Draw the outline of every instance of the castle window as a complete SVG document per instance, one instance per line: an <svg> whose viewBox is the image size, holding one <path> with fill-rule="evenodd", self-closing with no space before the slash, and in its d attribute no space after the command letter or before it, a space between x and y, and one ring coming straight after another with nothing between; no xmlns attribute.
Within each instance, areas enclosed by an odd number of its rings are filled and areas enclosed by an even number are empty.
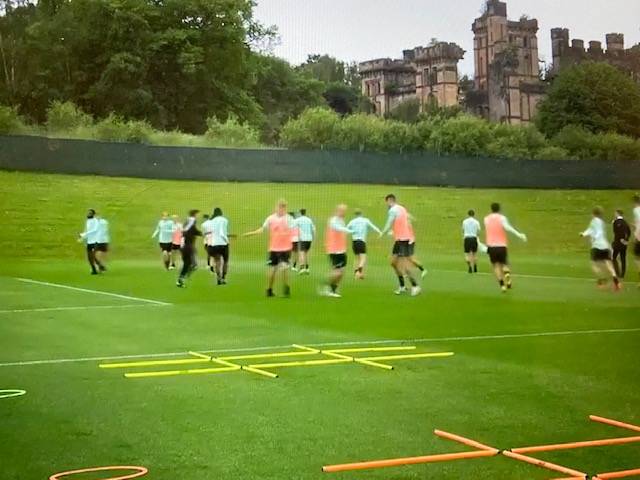
<svg viewBox="0 0 640 480"><path fill-rule="evenodd" d="M526 35L524 38L523 36L523 41L524 47L528 47L529 45L529 39Z"/></svg>

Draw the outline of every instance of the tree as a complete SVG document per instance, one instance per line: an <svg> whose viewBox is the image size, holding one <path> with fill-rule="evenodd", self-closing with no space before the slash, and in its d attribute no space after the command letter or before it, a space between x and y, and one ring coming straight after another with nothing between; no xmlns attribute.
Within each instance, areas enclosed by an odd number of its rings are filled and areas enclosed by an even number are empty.
<svg viewBox="0 0 640 480"><path fill-rule="evenodd" d="M577 126L593 133L616 133L640 137L640 86L618 69L605 63L594 63L590 62L569 68L558 75L551 87L547 98L541 102L536 122L542 132L550 138L567 126Z"/></svg>
<svg viewBox="0 0 640 480"><path fill-rule="evenodd" d="M323 92L325 88L323 83L294 68L286 61L272 56L255 55L254 62L255 81L252 92L264 115L263 134L263 139L272 142L277 141L280 129L287 121L298 116L305 110L311 107L324 106Z"/></svg>

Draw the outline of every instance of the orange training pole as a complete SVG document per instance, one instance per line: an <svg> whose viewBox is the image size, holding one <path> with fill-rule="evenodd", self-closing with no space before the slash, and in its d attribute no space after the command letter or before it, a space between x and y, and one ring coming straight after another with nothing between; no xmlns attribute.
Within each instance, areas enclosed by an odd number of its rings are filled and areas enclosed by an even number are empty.
<svg viewBox="0 0 640 480"><path fill-rule="evenodd" d="M606 424L613 426L638 432L640 432L640 426L637 426L602 417L591 415L589 418L593 421Z"/></svg>
<svg viewBox="0 0 640 480"><path fill-rule="evenodd" d="M612 479L625 478L635 476L640 476L640 469L635 469L631 470L622 471L599 474L592 480L607 480Z"/></svg>
<svg viewBox="0 0 640 480"><path fill-rule="evenodd" d="M436 455L413 457L384 460L355 463L327 466L323 467L322 471L326 473L332 473L359 470L376 469L409 465L433 463L495 456L499 452L495 451L483 450L482 451L458 453Z"/></svg>
<svg viewBox="0 0 640 480"><path fill-rule="evenodd" d="M528 447L516 448L511 449L512 452L517 453L526 453L547 452L551 451L575 449L591 447L621 445L632 443L640 442L640 436L630 437L608 439L587 441L575 442L562 444Z"/></svg>
<svg viewBox="0 0 640 480"><path fill-rule="evenodd" d="M547 462L520 454L509 451L503 451L502 454L507 457L533 465L550 470L559 472L572 477L577 477L586 478L587 474L565 467L548 462Z"/></svg>
<svg viewBox="0 0 640 480"><path fill-rule="evenodd" d="M494 448L464 437L443 431L439 430L435 430L434 434L440 437L460 443L465 445L479 450L494 451L498 452L498 450Z"/></svg>

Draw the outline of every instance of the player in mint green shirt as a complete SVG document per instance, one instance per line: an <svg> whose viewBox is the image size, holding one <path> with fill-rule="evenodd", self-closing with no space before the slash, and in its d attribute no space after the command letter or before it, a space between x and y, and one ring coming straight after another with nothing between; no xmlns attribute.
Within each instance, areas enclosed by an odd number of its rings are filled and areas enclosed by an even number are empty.
<svg viewBox="0 0 640 480"><path fill-rule="evenodd" d="M173 220L169 216L168 212L163 212L154 232L151 237L153 239L157 237L162 254L162 259L166 270L170 269L171 262L172 242L175 228Z"/></svg>
<svg viewBox="0 0 640 480"><path fill-rule="evenodd" d="M361 280L364 279L364 271L367 260L367 245L366 243L369 230L372 230L380 234L382 231L367 218L363 216L362 210L356 210L355 213L356 217L348 223L347 228L352 231L352 248L357 260L357 265L355 271L356 278Z"/></svg>

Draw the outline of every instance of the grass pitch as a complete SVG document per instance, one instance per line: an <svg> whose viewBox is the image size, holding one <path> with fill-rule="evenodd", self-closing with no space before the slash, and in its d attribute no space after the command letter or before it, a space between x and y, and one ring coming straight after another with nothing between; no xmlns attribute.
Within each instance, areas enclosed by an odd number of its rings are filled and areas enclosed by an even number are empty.
<svg viewBox="0 0 640 480"><path fill-rule="evenodd" d="M243 184L200 183L23 174L0 172L0 205L4 214L0 248L4 255L0 267L0 389L25 389L26 396L0 400L2 480L41 480L56 472L85 467L124 464L148 466L150 480L347 479L501 478L508 479L548 479L563 476L501 457L358 473L322 474L322 465L465 450L433 436L434 427L450 431L502 448L622 436L627 433L586 421L590 413L639 424L640 293L630 281L620 294L597 291L590 276L587 245L577 235L588 223L591 206L601 203L609 212L628 205L631 192L424 189L380 186ZM162 271L159 248L149 239L161 210L184 214L188 208L210 209L222 206L235 234L259 227L279 197L286 197L293 208L306 207L321 230L336 202L360 208L379 226L385 219L384 195L392 191L417 218L418 253L429 269L423 297L393 297L394 278L387 264L390 240L370 238L370 268L365 282L345 279L340 300L320 298L315 293L329 267L318 240L311 255L312 276L293 279L293 298L263 299L266 239L238 239L232 243L230 285L216 288L208 272L198 270L184 291L175 287L175 274ZM383 341L387 345L417 345L420 351L455 352L454 357L395 361L393 372L357 365L340 365L287 368L277 380L235 372L220 374L125 380L123 371L99 369L98 364L132 356L171 358L192 350L256 353L255 349L284 350L291 344L331 344L354 342L360 347ZM515 291L501 295L484 257L477 277L465 273L459 225L469 207L484 215L491 201L500 201L513 224L530 236L529 244L512 243ZM591 473L640 467L638 444L539 454L540 458ZM97 208L112 224L113 249L108 274L90 278L82 246L74 242L87 208ZM75 287L91 291L70 290L39 283L25 283L20 278ZM105 476L93 474L73 480L96 480ZM632 265L628 277L636 281L637 273Z"/></svg>

